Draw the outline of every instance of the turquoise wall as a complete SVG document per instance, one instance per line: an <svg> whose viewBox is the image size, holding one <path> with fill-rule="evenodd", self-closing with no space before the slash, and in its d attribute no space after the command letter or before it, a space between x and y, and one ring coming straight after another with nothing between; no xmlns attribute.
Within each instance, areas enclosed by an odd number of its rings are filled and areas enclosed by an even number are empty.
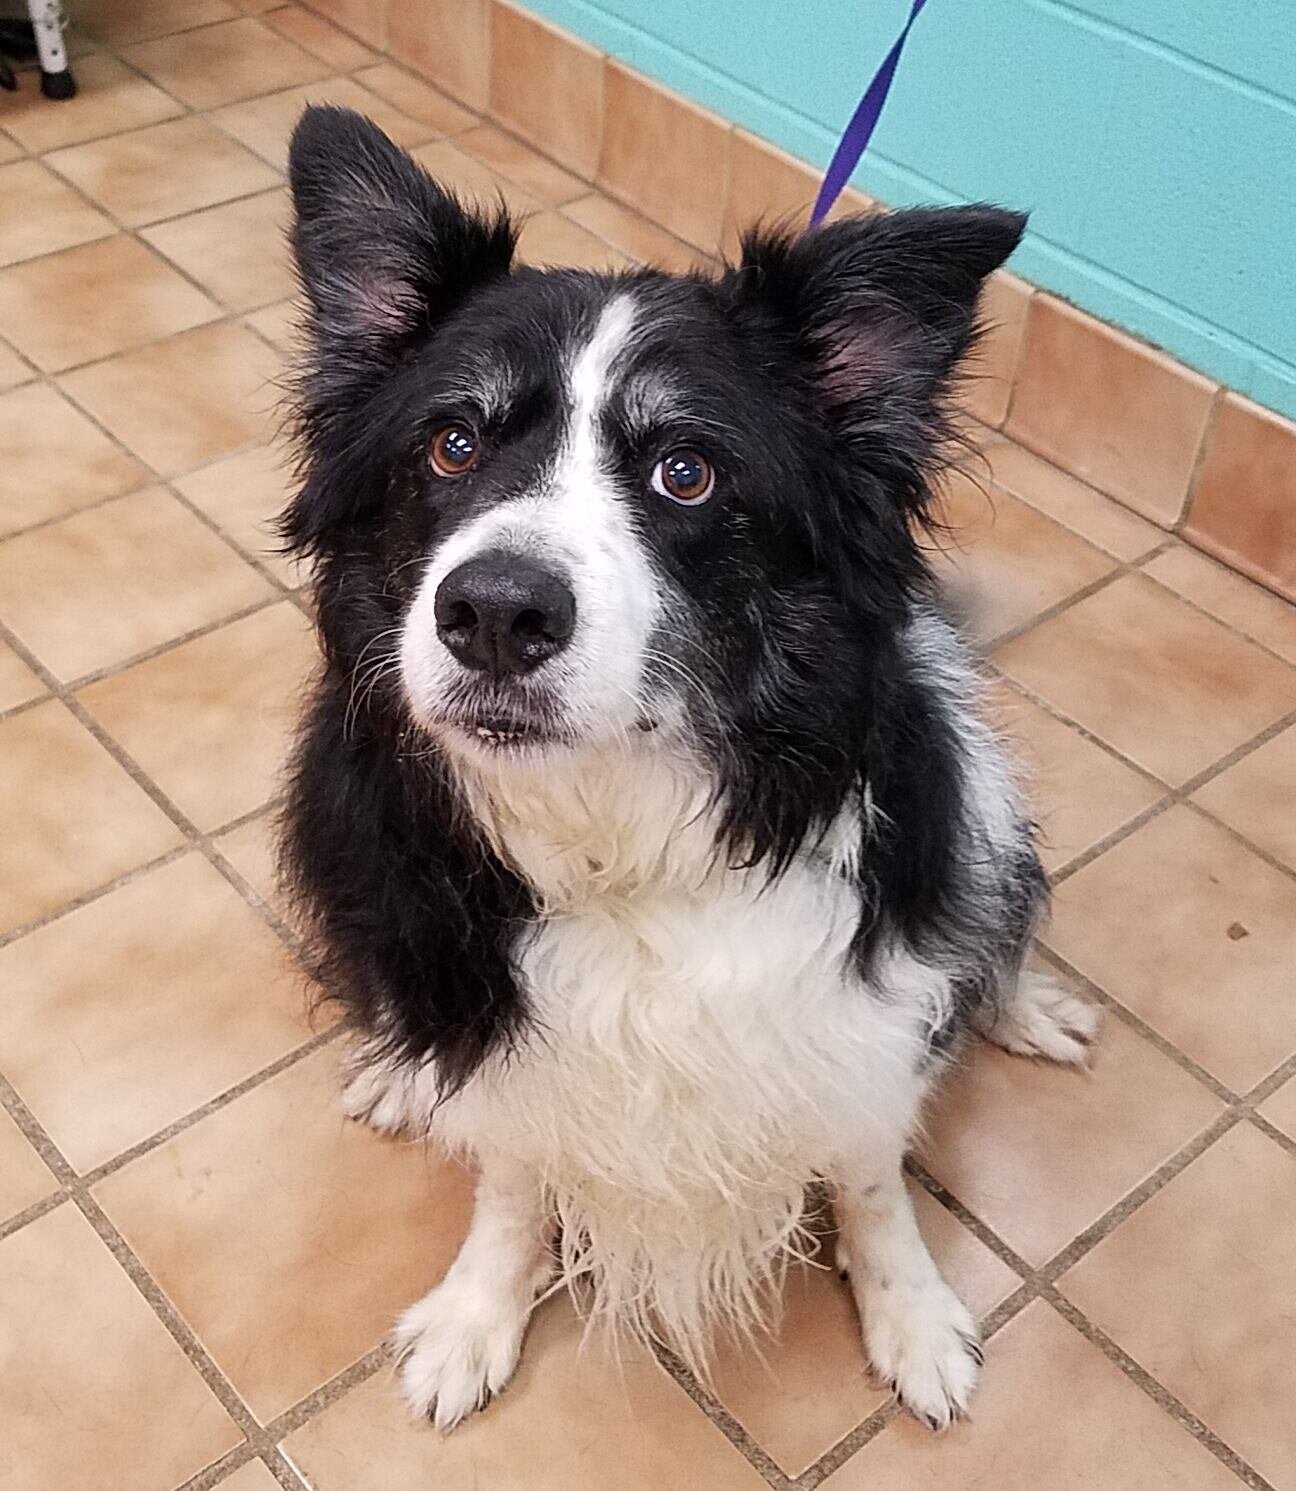
<svg viewBox="0 0 1296 1491"><path fill-rule="evenodd" d="M1021 275L1136 333L1256 400L1296 417L1296 0L930 0L914 27L873 145L854 180L863 191L891 204L988 199L1032 211L1031 229L1011 265ZM907 0L529 0L529 6L647 74L815 164L823 167L863 87L903 23Z"/></svg>

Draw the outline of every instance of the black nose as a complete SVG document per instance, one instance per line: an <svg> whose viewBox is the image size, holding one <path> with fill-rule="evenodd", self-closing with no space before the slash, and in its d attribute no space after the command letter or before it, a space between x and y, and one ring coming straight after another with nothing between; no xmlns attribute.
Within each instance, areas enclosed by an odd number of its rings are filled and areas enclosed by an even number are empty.
<svg viewBox="0 0 1296 1491"><path fill-rule="evenodd" d="M525 674L564 649L575 630L576 600L565 579L532 559L513 553L485 553L461 564L443 579L436 592L434 608L439 638L457 659L467 667L488 671L498 676Z"/></svg>

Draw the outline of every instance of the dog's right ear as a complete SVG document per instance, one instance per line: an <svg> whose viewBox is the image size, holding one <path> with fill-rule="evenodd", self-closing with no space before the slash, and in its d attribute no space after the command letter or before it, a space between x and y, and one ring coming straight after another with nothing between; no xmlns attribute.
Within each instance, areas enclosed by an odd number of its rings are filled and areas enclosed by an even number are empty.
<svg viewBox="0 0 1296 1491"><path fill-rule="evenodd" d="M503 209L491 216L478 216L466 209L370 121L349 109L313 105L303 114L290 141L289 172L295 215L291 237L300 279L309 303L310 325L318 356L336 355L369 367L389 361L410 337L434 325L439 316L477 284L509 272L517 236Z"/></svg>

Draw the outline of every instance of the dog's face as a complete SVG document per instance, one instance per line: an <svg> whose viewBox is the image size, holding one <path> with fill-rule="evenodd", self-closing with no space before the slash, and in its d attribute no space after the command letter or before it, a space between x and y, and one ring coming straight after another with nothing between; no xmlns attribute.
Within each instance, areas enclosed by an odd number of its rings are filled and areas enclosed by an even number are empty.
<svg viewBox="0 0 1296 1491"><path fill-rule="evenodd" d="M326 640L366 687L366 668L399 685L408 714L453 752L519 764L589 744L651 748L683 731L723 770L757 772L762 761L792 761L839 779L865 728L872 671L924 570L911 530L927 499L927 471L942 430L938 396L969 342L979 284L1018 241L1022 219L990 208L880 215L826 228L795 241L772 234L748 240L742 265L715 278L515 269L509 224L469 214L366 122L341 110L311 109L293 140L294 244L311 309L312 369L302 386L308 479L286 522L290 541L321 558L321 609Z"/></svg>

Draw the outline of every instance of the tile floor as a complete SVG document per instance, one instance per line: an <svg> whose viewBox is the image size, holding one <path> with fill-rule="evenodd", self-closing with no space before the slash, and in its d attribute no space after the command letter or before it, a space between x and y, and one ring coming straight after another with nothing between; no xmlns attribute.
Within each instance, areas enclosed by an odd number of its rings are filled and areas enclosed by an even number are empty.
<svg viewBox="0 0 1296 1491"><path fill-rule="evenodd" d="M1014 444L982 431L979 478L949 484L960 548L942 560L974 583L974 623L999 672L994 705L1029 760L1057 906L1039 953L1110 1010L1092 1072L1077 1076L977 1050L936 1107L911 1179L924 1232L986 1329L989 1365L972 1420L939 1440L902 1418L866 1376L850 1309L832 1273L808 1268L792 1280L783 1331L762 1356L726 1347L709 1391L640 1353L615 1366L578 1346L578 1322L561 1302L539 1312L515 1387L485 1416L446 1440L404 1420L381 1341L395 1310L438 1278L466 1225L468 1176L415 1147L386 1142L338 1117L336 1031L309 1018L291 936L276 911L266 826L284 739L313 650L299 574L264 548L287 479L273 428L292 289L282 251L284 140L306 98L354 103L466 191L499 191L529 214L522 250L535 261L688 264L696 252L298 7L222 0L81 0L76 102L0 94L0 799L0 1483L9 1491L195 1491L654 1488L917 1488L1296 1488L1296 978L1296 612Z"/></svg>

